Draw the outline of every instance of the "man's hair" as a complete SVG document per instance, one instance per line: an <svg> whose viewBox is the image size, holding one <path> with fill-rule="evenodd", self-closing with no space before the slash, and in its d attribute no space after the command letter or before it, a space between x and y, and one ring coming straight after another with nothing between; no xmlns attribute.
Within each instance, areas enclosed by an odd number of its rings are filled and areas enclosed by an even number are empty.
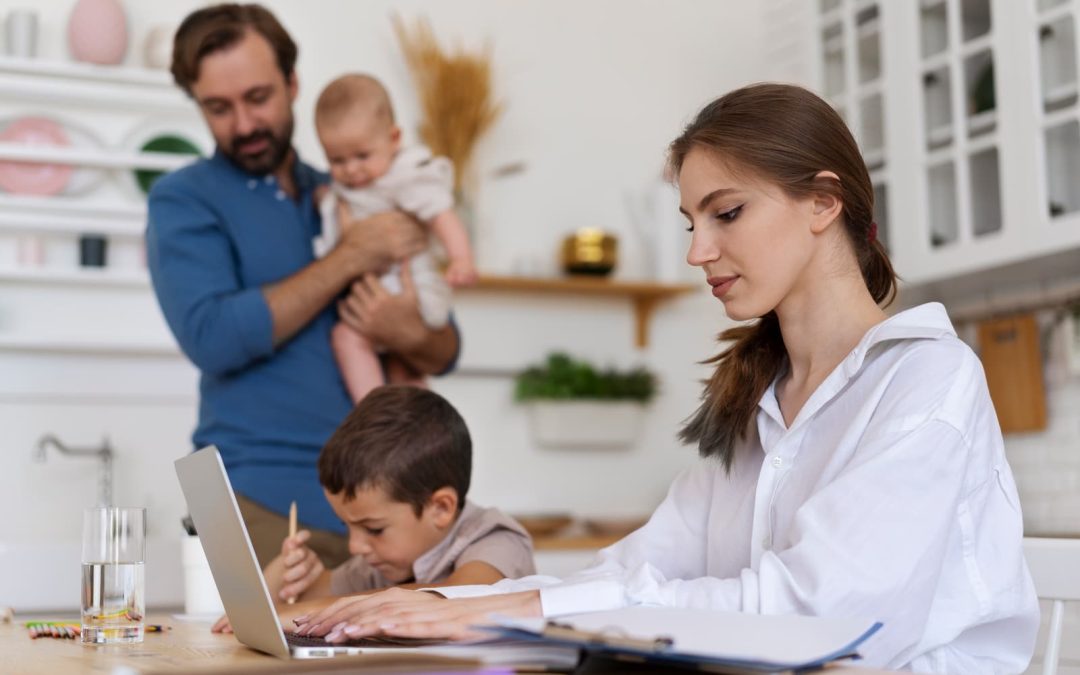
<svg viewBox="0 0 1080 675"><path fill-rule="evenodd" d="M297 59L298 48L288 33L271 12L257 4L240 4L230 3L216 5L197 10L186 17L178 28L174 38L171 72L177 85L191 96L191 85L198 80L201 62L207 55L233 46L243 38L248 31L253 31L266 39L274 51L279 68L287 80L292 77Z"/></svg>
<svg viewBox="0 0 1080 675"><path fill-rule="evenodd" d="M374 122L381 127L394 125L394 112L388 93L383 85L375 78L365 74L351 73L339 77L328 84L320 94L315 107L315 123L317 128L338 125L347 114L357 111L371 115Z"/></svg>
<svg viewBox="0 0 1080 675"><path fill-rule="evenodd" d="M471 476L471 439L464 421L452 405L441 396L429 390L406 386L383 386L373 390L354 408L324 446L318 460L319 480L326 490L349 501L355 497L357 490L376 487L384 490L392 500L410 504L419 517L430 497L438 489L449 486L457 491L459 512L463 507Z"/></svg>

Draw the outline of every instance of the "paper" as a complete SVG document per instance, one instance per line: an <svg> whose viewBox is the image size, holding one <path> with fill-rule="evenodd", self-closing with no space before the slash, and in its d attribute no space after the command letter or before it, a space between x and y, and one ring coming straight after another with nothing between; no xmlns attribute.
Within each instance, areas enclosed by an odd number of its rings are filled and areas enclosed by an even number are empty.
<svg viewBox="0 0 1080 675"><path fill-rule="evenodd" d="M766 615L659 607L637 606L618 610L572 615L550 620L500 620L499 625L519 635L528 634L545 641L573 642L588 650L619 654L638 654L663 660L705 663L763 670L785 670L811 667L854 655L858 646L880 628L882 624L858 619L837 619L791 615Z"/></svg>

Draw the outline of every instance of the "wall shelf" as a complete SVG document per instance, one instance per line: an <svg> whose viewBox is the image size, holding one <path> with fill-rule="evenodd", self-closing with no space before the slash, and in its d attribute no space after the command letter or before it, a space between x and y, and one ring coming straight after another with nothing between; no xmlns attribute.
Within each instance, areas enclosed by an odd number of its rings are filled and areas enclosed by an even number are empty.
<svg viewBox="0 0 1080 675"><path fill-rule="evenodd" d="M156 86L175 92L173 81L167 71L127 66L114 66L100 65L81 62L7 56L0 56L0 72L18 73L40 77L48 77L100 82L113 82L143 87Z"/></svg>
<svg viewBox="0 0 1080 675"><path fill-rule="evenodd" d="M145 289L149 287L149 274L144 270L119 270L107 268L94 268L86 267L76 268L22 267L2 266L0 270L0 281L81 286L91 285L129 287Z"/></svg>
<svg viewBox="0 0 1080 675"><path fill-rule="evenodd" d="M114 169L140 169L162 171L171 171L180 168L196 159L196 155L184 155L156 152L123 152L2 142L0 146L0 160L28 163L75 165Z"/></svg>
<svg viewBox="0 0 1080 675"><path fill-rule="evenodd" d="M588 277L537 278L502 276L482 276L474 287L463 290L555 294L629 298L634 303L636 331L635 343L638 348L648 347L649 324L652 313L659 303L694 290L699 286L688 284L664 284L646 281L621 281Z"/></svg>
<svg viewBox="0 0 1080 675"><path fill-rule="evenodd" d="M7 98L47 102L51 108L59 103L110 109L121 107L125 109L167 111L188 115L194 110L194 104L174 86L168 72L141 68L118 66L103 66L79 62L0 56L0 82Z"/></svg>

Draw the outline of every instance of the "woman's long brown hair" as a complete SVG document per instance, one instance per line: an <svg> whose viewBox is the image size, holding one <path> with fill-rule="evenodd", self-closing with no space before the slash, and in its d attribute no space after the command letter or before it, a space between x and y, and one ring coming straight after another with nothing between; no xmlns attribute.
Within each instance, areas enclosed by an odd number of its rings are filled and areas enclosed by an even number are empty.
<svg viewBox="0 0 1080 675"><path fill-rule="evenodd" d="M733 166L779 186L789 197L801 199L825 193L842 201L844 227L871 296L879 305L886 306L895 298L897 279L882 243L872 233L874 195L869 175L856 143L842 118L824 100L807 90L793 85L757 84L733 91L707 105L669 147L670 167L677 176L688 153L695 149L705 150ZM786 351L775 311L754 322L725 330L717 337L720 342L732 342L721 353L705 362L715 364L715 370L705 384L700 407L685 423L678 436L686 443L696 443L703 457L717 456L730 472L739 439L744 439L755 416L759 400L786 363ZM839 180L817 178L821 171L832 171Z"/></svg>

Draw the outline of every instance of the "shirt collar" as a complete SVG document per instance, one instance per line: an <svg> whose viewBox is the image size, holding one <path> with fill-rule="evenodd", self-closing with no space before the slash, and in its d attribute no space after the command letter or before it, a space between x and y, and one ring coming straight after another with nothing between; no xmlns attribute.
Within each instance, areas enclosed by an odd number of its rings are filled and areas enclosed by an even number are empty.
<svg viewBox="0 0 1080 675"><path fill-rule="evenodd" d="M857 345L820 386L819 390L837 392L861 370L869 353L874 347L889 342L922 339L938 339L957 336L945 309L941 303L931 302L900 312L869 329ZM783 368L764 393L759 402L759 408L775 420L779 425L784 426L783 418L775 393L777 381L787 372ZM824 404L816 390L799 414L792 426L812 414L814 410L806 410L813 403L817 409Z"/></svg>
<svg viewBox="0 0 1080 675"><path fill-rule="evenodd" d="M294 160L292 170L294 179L299 193L303 194L313 189L318 185L326 182L325 176L302 161L297 151L293 148ZM220 146L216 146L211 161L216 165L231 174L245 181L255 178L261 179L270 174L258 174L247 172L233 162L222 150Z"/></svg>

